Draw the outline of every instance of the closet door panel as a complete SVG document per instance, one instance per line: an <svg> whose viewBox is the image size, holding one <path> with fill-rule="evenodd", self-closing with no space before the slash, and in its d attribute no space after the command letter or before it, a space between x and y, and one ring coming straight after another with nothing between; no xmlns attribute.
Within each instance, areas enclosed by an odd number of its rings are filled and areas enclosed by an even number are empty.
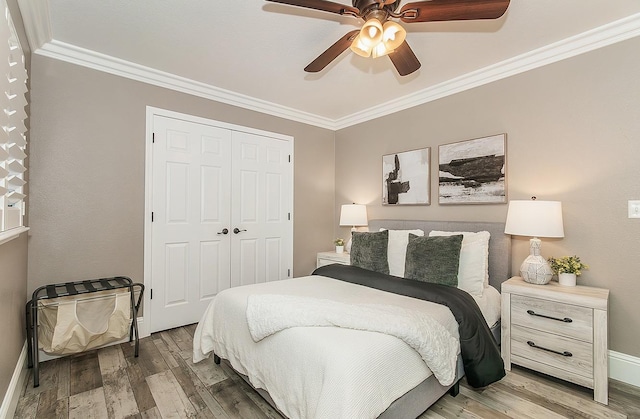
<svg viewBox="0 0 640 419"><path fill-rule="evenodd" d="M230 275L230 252L231 160L231 130L171 118L155 116L153 121L154 125L152 206L154 216L151 224L152 248L151 271L153 298L150 302L152 313L150 327L151 332L198 322L207 306L217 293L231 286Z"/></svg>

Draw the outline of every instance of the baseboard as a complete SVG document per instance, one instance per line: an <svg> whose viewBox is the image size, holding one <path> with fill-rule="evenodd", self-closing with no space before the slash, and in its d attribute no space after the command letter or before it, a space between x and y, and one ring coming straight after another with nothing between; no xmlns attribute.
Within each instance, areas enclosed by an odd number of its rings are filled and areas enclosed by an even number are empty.
<svg viewBox="0 0 640 419"><path fill-rule="evenodd" d="M9 386L6 392L1 406L0 407L0 419L13 418L21 394L21 390L24 386L26 381L28 372L27 365L27 343L25 341L12 376Z"/></svg>
<svg viewBox="0 0 640 419"><path fill-rule="evenodd" d="M611 378L640 388L640 358L613 351L609 351L609 378Z"/></svg>

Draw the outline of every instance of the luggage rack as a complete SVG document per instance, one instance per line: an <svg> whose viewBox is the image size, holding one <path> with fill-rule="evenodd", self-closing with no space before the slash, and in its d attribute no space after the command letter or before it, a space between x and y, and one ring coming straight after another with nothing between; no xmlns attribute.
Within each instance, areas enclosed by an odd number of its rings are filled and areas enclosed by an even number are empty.
<svg viewBox="0 0 640 419"><path fill-rule="evenodd" d="M68 296L79 296L97 292L128 288L130 295L130 305L132 313L132 318L129 335L129 342L135 339L135 358L139 353L139 337L137 321L137 316L144 292L144 285L140 283L133 283L130 277L118 276L116 277L95 279L46 285L40 287L33 292L32 299L26 303L26 321L28 352L28 367L33 369L34 388L39 386L39 358L38 335L38 301ZM139 295L136 302L134 294L136 286L139 288Z"/></svg>

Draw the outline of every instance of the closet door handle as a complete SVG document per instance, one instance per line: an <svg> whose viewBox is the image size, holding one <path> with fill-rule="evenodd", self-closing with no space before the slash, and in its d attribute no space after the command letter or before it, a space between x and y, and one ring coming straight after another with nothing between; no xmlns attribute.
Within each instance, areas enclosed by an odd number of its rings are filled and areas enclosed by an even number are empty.
<svg viewBox="0 0 640 419"><path fill-rule="evenodd" d="M229 232L230 231L226 228L224 228L224 229L216 234L221 235L227 235Z"/></svg>
<svg viewBox="0 0 640 419"><path fill-rule="evenodd" d="M527 344L531 347L539 349L553 353L567 357L572 357L572 353L568 351L565 351L561 352L550 349L540 346L536 345L533 341L527 341Z"/></svg>
<svg viewBox="0 0 640 419"><path fill-rule="evenodd" d="M239 234L237 233L248 231L245 229L238 229L237 227L235 229L234 227L233 233L235 234Z"/></svg>

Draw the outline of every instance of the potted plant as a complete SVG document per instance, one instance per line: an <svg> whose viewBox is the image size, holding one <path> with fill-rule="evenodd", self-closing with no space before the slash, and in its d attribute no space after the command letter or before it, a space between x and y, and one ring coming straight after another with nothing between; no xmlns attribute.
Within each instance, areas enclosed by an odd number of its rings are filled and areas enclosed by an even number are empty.
<svg viewBox="0 0 640 419"><path fill-rule="evenodd" d="M576 277L582 275L582 270L590 268L587 265L581 262L580 257L576 256L566 256L558 258L550 257L548 261L553 272L558 275L558 280L560 285L569 286L576 286Z"/></svg>
<svg viewBox="0 0 640 419"><path fill-rule="evenodd" d="M344 251L344 239L340 238L338 238L334 241L336 252L337 253L343 253Z"/></svg>

